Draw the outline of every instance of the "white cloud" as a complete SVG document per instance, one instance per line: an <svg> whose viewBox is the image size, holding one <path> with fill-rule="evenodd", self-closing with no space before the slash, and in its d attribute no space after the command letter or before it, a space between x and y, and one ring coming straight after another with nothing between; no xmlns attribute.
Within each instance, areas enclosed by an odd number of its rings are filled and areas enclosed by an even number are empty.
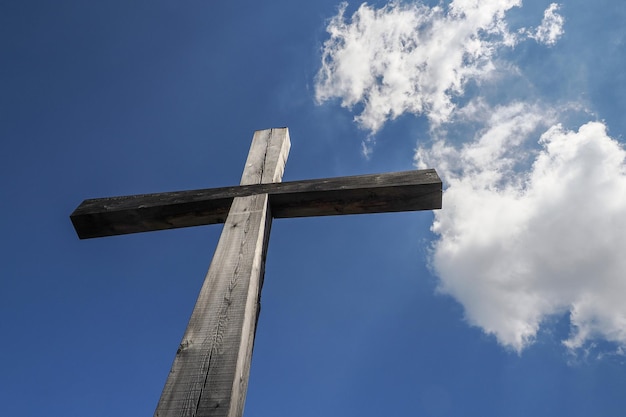
<svg viewBox="0 0 626 417"><path fill-rule="evenodd" d="M557 12L560 6L553 2L544 12L544 16L540 26L533 30L523 29L520 32L530 38L534 39L538 42L548 45L554 45L563 34L564 32L563 26L564 24L564 18Z"/></svg>
<svg viewBox="0 0 626 417"><path fill-rule="evenodd" d="M622 353L626 347L626 241L626 153L599 122L586 123L574 132L558 124L559 113L537 103L514 102L494 107L486 103L504 96L499 92L506 77L498 78L496 70L524 80L524 75L510 63L502 61L499 52L530 38L551 47L563 34L564 21L555 2L546 9L540 26L509 31L505 13L522 3L517 0L456 0L430 8L420 3L393 2L378 9L363 3L347 21L345 3L326 27L331 37L324 43L322 66L316 79L316 98L320 103L337 97L343 106L356 109L356 122L373 135L387 122L403 114L425 115L430 121L432 144L416 150L417 165L437 168L446 185L442 210L436 212L432 230L437 236L432 253L432 266L439 279L439 290L459 300L470 323L495 336L500 343L520 352L532 342L543 323L556 315L568 314L572 330L564 345L573 350L584 349L597 339L614 342ZM471 81L486 87L479 91L493 97L471 97L465 90ZM459 131L474 138L459 145ZM364 143L364 153L371 152L372 135Z"/></svg>
<svg viewBox="0 0 626 417"><path fill-rule="evenodd" d="M526 141L538 138L537 129L553 121L552 116L537 107L519 103L494 110L483 131L474 142L456 148L439 140L431 149L421 148L416 152L419 165L436 166L448 185L444 195L443 210L438 211L432 229L439 237L433 246L432 265L440 280L440 291L451 295L463 305L468 322L496 336L500 343L519 351L531 343L543 321L554 315L569 312L572 332L565 345L573 350L599 337L626 347L626 256L626 175L626 153L615 140L608 136L604 124L599 122L587 123L577 131L570 131L557 124L547 129L539 138L540 149L534 154L524 152Z"/></svg>
<svg viewBox="0 0 626 417"><path fill-rule="evenodd" d="M553 4L546 10L542 24L535 30L522 29L514 34L508 30L505 18L506 11L521 5L521 0L454 0L447 6L428 7L418 2L407 3L394 1L378 9L363 3L347 21L345 14L347 5L342 4L337 15L332 18L327 27L330 38L324 43L321 67L316 78L316 98L320 103L333 98L340 98L343 107L363 107L355 119L361 127L373 133L377 132L386 122L406 113L426 115L433 126L446 122L455 109L455 99L462 96L468 82L472 80L479 82L489 77L495 68L494 55L502 46L512 47L521 40L530 37L544 43L553 44L562 33L563 18L557 13L558 5Z"/></svg>
<svg viewBox="0 0 626 417"><path fill-rule="evenodd" d="M490 58L497 47L515 42L505 26L504 13L511 8L520 4L520 0L487 0L481 1L455 0L445 10L442 6L430 7L417 3L393 2L379 9L362 3L349 22L345 20L346 3L341 6L338 14L330 20L327 30L331 37L324 43L322 65L318 73L316 85L316 97L319 102L340 97L343 106L351 108L356 105L362 105L363 109L356 119L360 126L372 132L379 130L386 121L405 113L426 114L433 123L445 122L454 108L453 98L462 94L467 80L484 78L495 68Z"/></svg>

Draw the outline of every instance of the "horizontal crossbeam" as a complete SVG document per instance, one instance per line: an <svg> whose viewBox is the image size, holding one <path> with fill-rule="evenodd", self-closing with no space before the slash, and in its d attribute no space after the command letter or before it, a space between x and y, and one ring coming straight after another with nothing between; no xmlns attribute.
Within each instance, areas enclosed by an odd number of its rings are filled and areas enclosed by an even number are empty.
<svg viewBox="0 0 626 417"><path fill-rule="evenodd" d="M248 185L186 191L148 194L85 200L70 216L78 235L82 239L177 228L221 223L225 221L234 198L262 194L269 194L271 213L274 218L280 218L392 212L440 209L442 202L442 182L434 169L401 172L263 184Z"/></svg>

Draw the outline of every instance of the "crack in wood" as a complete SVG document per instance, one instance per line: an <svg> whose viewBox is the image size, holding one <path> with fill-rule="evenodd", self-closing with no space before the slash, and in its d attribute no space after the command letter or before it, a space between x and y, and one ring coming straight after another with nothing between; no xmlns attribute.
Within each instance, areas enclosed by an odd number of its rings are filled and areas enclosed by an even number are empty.
<svg viewBox="0 0 626 417"><path fill-rule="evenodd" d="M206 360L206 368L204 368L205 363L203 363L203 368L205 377L202 386L200 387L200 391L197 397L197 401L196 402L195 407L192 411L192 417L196 417L199 408L201 403L202 395L206 387L208 379L210 366L213 353L214 352L210 351ZM192 390L189 390L189 396L191 396Z"/></svg>

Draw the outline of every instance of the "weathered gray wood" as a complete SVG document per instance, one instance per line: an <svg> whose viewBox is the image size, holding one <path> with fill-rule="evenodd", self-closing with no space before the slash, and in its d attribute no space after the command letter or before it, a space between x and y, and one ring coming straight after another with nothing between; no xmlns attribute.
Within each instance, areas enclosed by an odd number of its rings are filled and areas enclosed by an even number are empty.
<svg viewBox="0 0 626 417"><path fill-rule="evenodd" d="M288 182L282 183L274 181L270 183L178 192L161 193L85 200L70 216L80 238L89 238L218 223L224 222L234 198L269 193L272 215L276 218L373 213L441 209L442 183L434 169L401 172Z"/></svg>
<svg viewBox="0 0 626 417"><path fill-rule="evenodd" d="M210 267L183 339L178 350L155 414L159 417L182 416L226 416L233 417L242 415L249 373L267 245L272 217L267 193L234 198ZM289 137L286 129L273 129L255 133L242 179L242 185L280 181L289 149Z"/></svg>
<svg viewBox="0 0 626 417"><path fill-rule="evenodd" d="M442 203L442 183L434 170L428 170L280 183L290 146L287 128L256 131L240 186L201 190L85 200L70 217L80 238L87 238L225 222L223 232L185 334L178 350L155 414L160 417L181 416L209 417L216 416L241 417L246 393L270 228L273 217L297 217L439 209Z"/></svg>

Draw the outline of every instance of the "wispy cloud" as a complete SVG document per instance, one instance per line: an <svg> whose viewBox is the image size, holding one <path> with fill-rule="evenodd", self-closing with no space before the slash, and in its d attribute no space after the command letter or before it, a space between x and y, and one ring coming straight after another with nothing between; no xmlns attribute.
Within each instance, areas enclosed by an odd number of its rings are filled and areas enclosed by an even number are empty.
<svg viewBox="0 0 626 417"><path fill-rule="evenodd" d="M316 98L320 103L335 98L340 99L343 107L358 108L355 120L364 129L375 134L386 122L406 113L427 116L432 125L437 125L448 120L455 108L454 99L463 95L465 87L470 80L478 81L488 78L495 68L494 55L501 47L512 47L524 37L531 37L541 42L553 43L559 37L562 23L555 4L546 11L543 23L536 29L522 29L516 33L509 32L504 15L511 8L522 5L520 0L486 0L482 1L456 0L446 7L442 6L429 7L420 3L392 2L378 9L363 3L348 20L345 15L347 4L342 4L337 15L332 18L327 27L330 38L323 44L322 65L317 75L316 86Z"/></svg>
<svg viewBox="0 0 626 417"><path fill-rule="evenodd" d="M545 10L543 19L540 25L535 29L521 29L520 33L532 39L534 39L538 42L548 45L554 45L563 34L564 32L564 18L558 12L560 5L553 3Z"/></svg>
<svg viewBox="0 0 626 417"><path fill-rule="evenodd" d="M497 338L500 343L519 352L533 342L542 324L555 315L568 315L572 333L562 342L572 350L583 348L596 338L613 342L623 351L626 347L626 280L622 277L626 267L626 236L621 232L626 229L626 154L619 142L609 136L604 122L591 121L570 129L559 123L564 111L550 110L538 96L533 103L518 101L495 104L497 97L468 97L466 87L472 82L496 86L496 69L510 77L523 77L513 65L504 61L500 52L528 39L553 47L564 33L564 21L557 4L549 5L539 26L509 30L506 13L522 3L514 0L458 0L432 7L417 3L393 2L378 9L363 3L347 20L345 3L327 25L330 37L324 45L322 65L317 77L316 96L319 103L335 98L355 112L358 125L373 135L387 122L403 114L423 115L429 120L432 143L417 147L416 164L436 168L445 181L444 208L436 213L432 229L437 237L432 249L432 268L439 278L439 290L454 297L463 305L467 320ZM472 139L463 142L453 133L461 130Z"/></svg>

